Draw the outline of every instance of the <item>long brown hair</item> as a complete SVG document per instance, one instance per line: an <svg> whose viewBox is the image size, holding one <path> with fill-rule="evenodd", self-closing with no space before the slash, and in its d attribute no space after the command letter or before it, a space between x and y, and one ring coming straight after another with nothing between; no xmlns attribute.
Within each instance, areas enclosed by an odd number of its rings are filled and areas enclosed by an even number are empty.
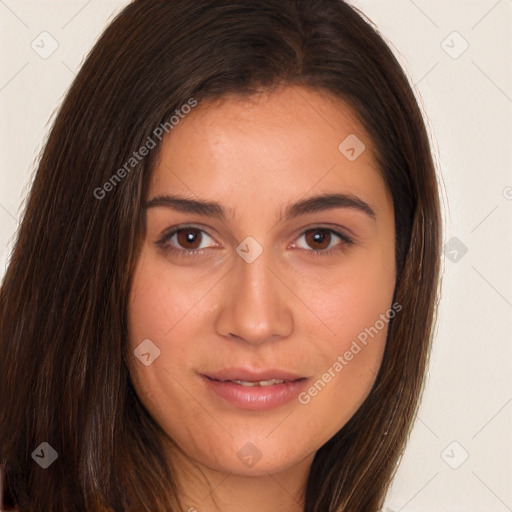
<svg viewBox="0 0 512 512"><path fill-rule="evenodd" d="M192 98L199 102L232 94L245 95L283 85L302 85L347 101L375 144L379 168L394 200L397 279L394 298L403 308L390 322L383 362L371 393L349 422L318 451L313 461L304 496L304 512L376 511L381 507L415 417L424 380L437 304L441 230L437 181L424 120L408 80L389 47L369 20L343 0L135 0L120 12L95 45L70 88L56 118L40 160L0 292L0 460L7 468L7 483L21 511L180 511L174 472L162 450L162 431L140 402L129 379L126 316L131 277L144 229L141 205L159 146L129 167L125 165L163 123ZM58 453L58 460L45 470L33 461L32 453L44 441Z"/></svg>

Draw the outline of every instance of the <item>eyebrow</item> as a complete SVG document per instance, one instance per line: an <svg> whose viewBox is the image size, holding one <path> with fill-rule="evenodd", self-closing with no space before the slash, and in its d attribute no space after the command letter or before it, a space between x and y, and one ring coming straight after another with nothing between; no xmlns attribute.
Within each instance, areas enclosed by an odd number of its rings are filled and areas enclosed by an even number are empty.
<svg viewBox="0 0 512 512"><path fill-rule="evenodd" d="M297 202L287 206L285 211L284 218L288 220L307 214L329 210L337 208L345 208L359 211L367 215L374 220L376 219L376 214L369 204L354 195L337 194L327 194L314 196ZM170 195L161 195L153 198L144 205L145 209L157 207L167 207L183 213L192 213L222 219L226 219L226 212L222 205L214 201L198 200L180 196Z"/></svg>

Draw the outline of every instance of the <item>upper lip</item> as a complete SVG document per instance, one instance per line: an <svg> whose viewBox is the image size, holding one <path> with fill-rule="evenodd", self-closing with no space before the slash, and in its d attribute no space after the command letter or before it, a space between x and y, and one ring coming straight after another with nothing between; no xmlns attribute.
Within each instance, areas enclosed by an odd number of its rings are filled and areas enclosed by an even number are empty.
<svg viewBox="0 0 512 512"><path fill-rule="evenodd" d="M256 382L275 379L277 380L292 381L304 378L304 377L285 370L277 369L271 369L253 370L245 368L229 368L203 374L204 376L214 380L225 381L231 381L235 380Z"/></svg>

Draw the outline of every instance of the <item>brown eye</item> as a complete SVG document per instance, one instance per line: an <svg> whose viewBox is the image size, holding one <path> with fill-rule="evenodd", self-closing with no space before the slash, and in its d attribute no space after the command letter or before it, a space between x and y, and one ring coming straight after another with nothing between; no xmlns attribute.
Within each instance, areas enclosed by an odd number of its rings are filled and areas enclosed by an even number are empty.
<svg viewBox="0 0 512 512"><path fill-rule="evenodd" d="M305 236L307 244L313 249L318 250L324 250L328 248L330 243L332 239L332 235L329 229L315 229L305 232Z"/></svg>
<svg viewBox="0 0 512 512"><path fill-rule="evenodd" d="M194 228L183 228L176 231L176 236L178 245L182 248L187 249L198 249L198 245L199 247L202 239L201 230Z"/></svg>
<svg viewBox="0 0 512 512"><path fill-rule="evenodd" d="M202 253L204 249L214 248L215 244L211 236L201 229L193 226L186 226L167 230L155 244L175 254L184 255L198 255Z"/></svg>
<svg viewBox="0 0 512 512"><path fill-rule="evenodd" d="M303 232L299 238L299 242L294 243L292 247L304 249L315 258L320 257L334 256L343 254L344 250L355 243L353 239L342 233L329 228L318 227L316 228L307 230Z"/></svg>

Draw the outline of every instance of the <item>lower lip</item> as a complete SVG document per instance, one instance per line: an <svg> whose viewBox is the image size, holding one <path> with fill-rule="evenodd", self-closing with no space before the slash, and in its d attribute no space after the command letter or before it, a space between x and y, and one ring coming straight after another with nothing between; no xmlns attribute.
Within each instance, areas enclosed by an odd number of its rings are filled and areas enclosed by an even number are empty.
<svg viewBox="0 0 512 512"><path fill-rule="evenodd" d="M307 383L307 379L286 382L269 386L254 386L250 387L241 385L230 381L216 381L204 376L201 376L209 389L228 402L232 405L239 408L249 410L269 410L283 405L294 399L305 387Z"/></svg>

